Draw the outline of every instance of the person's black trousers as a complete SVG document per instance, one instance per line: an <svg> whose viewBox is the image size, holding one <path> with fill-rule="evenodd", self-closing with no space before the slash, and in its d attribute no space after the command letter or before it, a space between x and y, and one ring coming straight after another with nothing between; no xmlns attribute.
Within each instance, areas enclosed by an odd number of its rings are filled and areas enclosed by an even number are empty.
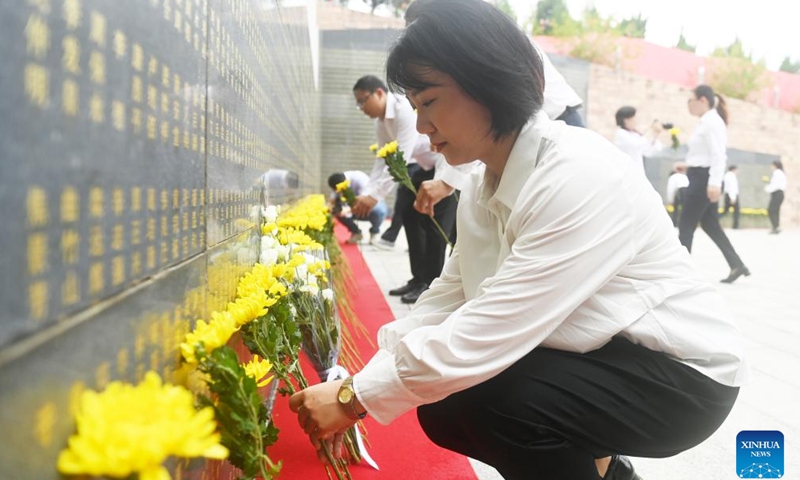
<svg viewBox="0 0 800 480"><path fill-rule="evenodd" d="M732 229L739 229L740 212L739 203L739 199L733 202L728 194L724 194L724 210L722 216L727 215L732 206L733 210L733 218Z"/></svg>
<svg viewBox="0 0 800 480"><path fill-rule="evenodd" d="M410 209L404 212L404 227L406 231L413 282L428 285L440 275L446 258L446 252L447 242L429 216L420 213L414 209L412 200ZM452 195L441 200L434 208L434 217L448 236L452 234L453 226L455 222L457 202ZM414 185L418 190L422 182L433 179L436 169L426 171L418 167L408 170Z"/></svg>
<svg viewBox="0 0 800 480"><path fill-rule="evenodd" d="M680 187L677 191L673 200L673 208L672 215L673 225L678 228L679 224L680 214L683 207L684 200L686 193L686 187Z"/></svg>
<svg viewBox="0 0 800 480"><path fill-rule="evenodd" d="M402 210L403 206L401 198L399 194L399 189L406 188L399 184L398 189L398 194L396 197L390 226L381 236L382 239L392 243L395 242L403 225L403 221Z"/></svg>
<svg viewBox="0 0 800 480"><path fill-rule="evenodd" d="M669 457L699 444L715 432L728 415L738 395L738 388L722 385L659 352L649 350L617 336L602 348L583 354L538 347L507 369L491 379L432 404L421 406L416 410L423 430L434 443L491 465L507 480L600 480L594 460L616 454L644 457Z"/></svg>
<svg viewBox="0 0 800 480"><path fill-rule="evenodd" d="M773 230L777 230L780 225L780 207L783 202L784 198L784 190L779 190L771 193L770 200L768 207L768 212L770 220Z"/></svg>
<svg viewBox="0 0 800 480"><path fill-rule="evenodd" d="M719 223L717 205L709 200L707 194L709 171L708 167L689 167L687 174L689 181L685 196L679 224L679 241L691 252L694 231L699 223L703 229L722 252L730 268L733 269L744 265Z"/></svg>

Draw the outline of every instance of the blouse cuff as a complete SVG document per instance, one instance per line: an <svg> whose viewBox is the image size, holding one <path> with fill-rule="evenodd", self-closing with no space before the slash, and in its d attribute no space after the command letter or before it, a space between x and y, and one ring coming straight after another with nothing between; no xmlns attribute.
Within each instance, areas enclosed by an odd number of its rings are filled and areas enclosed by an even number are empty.
<svg viewBox="0 0 800 480"><path fill-rule="evenodd" d="M354 390L360 402L366 409L369 415L376 419L381 424L386 425L402 414L420 405L425 404L424 400L406 388L398 374L394 355L385 350L380 350L377 355L381 358L373 358L363 370L354 376L353 383Z"/></svg>

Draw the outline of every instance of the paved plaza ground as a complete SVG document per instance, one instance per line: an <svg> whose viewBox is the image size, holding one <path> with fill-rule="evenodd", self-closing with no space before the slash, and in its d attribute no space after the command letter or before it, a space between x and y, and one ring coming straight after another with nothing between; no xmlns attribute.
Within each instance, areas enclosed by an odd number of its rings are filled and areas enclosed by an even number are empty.
<svg viewBox="0 0 800 480"><path fill-rule="evenodd" d="M788 229L777 235L769 235L766 229L726 230L732 243L753 274L749 277L741 277L734 285L720 284L719 280L727 276L728 270L721 253L704 233L698 229L695 237L693 259L702 273L726 298L747 341L752 380L741 392L736 405L729 418L713 436L695 448L669 459L633 459L638 473L646 480L666 480L685 479L724 480L738 477L735 462L736 435L743 430L780 430L785 436L785 478L800 478L800 229ZM402 285L410 278L404 235L402 232L394 251L385 251L366 244L361 247L365 260L383 291ZM473 462L480 479L493 480L501 478L492 468ZM407 314L409 307L384 293L397 318Z"/></svg>

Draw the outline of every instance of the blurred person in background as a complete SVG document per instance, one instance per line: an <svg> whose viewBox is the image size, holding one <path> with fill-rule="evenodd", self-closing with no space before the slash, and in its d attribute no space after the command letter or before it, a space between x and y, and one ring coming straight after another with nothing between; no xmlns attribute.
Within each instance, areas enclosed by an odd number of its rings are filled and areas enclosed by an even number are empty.
<svg viewBox="0 0 800 480"><path fill-rule="evenodd" d="M616 111L615 118L617 126L614 138L614 144L624 152L629 155L634 163L643 173L645 172L644 161L644 157L650 156L663 149L663 145L658 139L658 137L664 129L662 125L657 121L652 122L647 132L641 133L638 128L636 116L636 109L631 106L623 106Z"/></svg>
<svg viewBox="0 0 800 480"><path fill-rule="evenodd" d="M772 173L769 184L765 187L765 191L770 194L770 200L768 210L770 220L772 227L771 234L777 234L781 232L780 227L780 208L784 198L784 192L786 188L786 177L781 161L775 161L771 164Z"/></svg>
<svg viewBox="0 0 800 480"><path fill-rule="evenodd" d="M687 173L689 180L679 225L679 240L691 252L693 237L698 223L721 251L730 268L730 274L720 282L725 283L732 283L742 275L749 276L750 272L736 252L730 241L720 225L718 215L718 205L727 158L726 150L728 113L725 101L721 96L715 94L709 85L700 85L691 91L688 101L688 109L692 115L701 118L689 141L686 161L689 167Z"/></svg>

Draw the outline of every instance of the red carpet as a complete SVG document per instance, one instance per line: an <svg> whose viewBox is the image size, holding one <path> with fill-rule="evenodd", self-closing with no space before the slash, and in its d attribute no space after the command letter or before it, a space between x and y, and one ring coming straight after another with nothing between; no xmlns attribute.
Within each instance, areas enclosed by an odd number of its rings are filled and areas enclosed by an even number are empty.
<svg viewBox="0 0 800 480"><path fill-rule="evenodd" d="M364 463L351 466L350 470L354 480L476 480L477 478L466 457L443 449L430 442L421 430L414 411L405 414L388 426L382 426L369 417L365 420L370 446L369 453L381 468L378 472ZM283 480L326 480L326 474L307 438L297 423L296 417L288 408L288 398L279 397L276 401L274 414L276 426L280 429L279 442L268 450L272 460L283 460L283 468L279 478ZM353 295L354 310L374 339L380 326L392 320L393 315L357 246L341 245L354 275L359 289ZM356 339L362 359L366 362L376 350L364 339ZM303 364L308 380L313 382L316 376L313 369L307 364ZM337 235L341 240L347 237L347 232L337 228Z"/></svg>

